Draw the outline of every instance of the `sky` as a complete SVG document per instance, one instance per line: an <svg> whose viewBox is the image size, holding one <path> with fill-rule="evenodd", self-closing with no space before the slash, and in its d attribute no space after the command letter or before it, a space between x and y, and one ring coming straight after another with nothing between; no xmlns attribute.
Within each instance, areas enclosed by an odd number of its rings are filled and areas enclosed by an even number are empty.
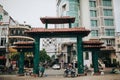
<svg viewBox="0 0 120 80"><path fill-rule="evenodd" d="M50 16L52 17L56 16L56 0L0 0L0 4L4 6L3 7L9 14L12 18L22 24L23 24L25 20L26 24L28 24L32 26L33 27L44 27L44 23L43 25L41 21L40 22L40 17Z"/></svg>
<svg viewBox="0 0 120 80"><path fill-rule="evenodd" d="M23 24L25 20L26 24L32 25L30 26L34 27L44 27L45 25L40 21L40 17L50 16L52 17L56 16L56 0L0 0L0 4L2 4L4 9L6 10L13 19L17 21L21 24ZM120 2L120 0L114 0L115 2L114 1L115 10L114 8L115 12L115 20L116 18L115 24L116 28L116 32L120 32L120 6L118 6Z"/></svg>

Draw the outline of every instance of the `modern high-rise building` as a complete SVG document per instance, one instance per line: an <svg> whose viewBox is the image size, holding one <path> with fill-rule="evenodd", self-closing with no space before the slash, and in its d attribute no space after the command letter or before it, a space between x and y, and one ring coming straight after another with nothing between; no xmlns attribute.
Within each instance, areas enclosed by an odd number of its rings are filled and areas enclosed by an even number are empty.
<svg viewBox="0 0 120 80"><path fill-rule="evenodd" d="M107 62L110 63L108 64L113 64L114 62L114 58L116 58L115 49L115 28L116 30L115 23L115 19L114 15L115 17L114 8L114 0L57 0L57 16L70 16L75 17L75 23L72 24L72 27L84 27L91 30L91 32L88 37L85 37L84 40L95 39L97 39L105 43L102 45L106 47L107 48L101 50L104 51L99 56L103 61L107 60L106 64L108 67ZM58 27L64 28L68 25L61 25ZM86 53L88 53L87 51Z"/></svg>
<svg viewBox="0 0 120 80"><path fill-rule="evenodd" d="M114 17L114 13L113 0L58 0L57 3L57 16L72 16L76 18L75 23L73 23L72 27L85 27L91 30L91 34L89 36L90 40L92 38L94 39L98 39L99 37L99 39L104 41L105 43L105 45L113 45L113 46L115 45L114 41L115 30Z"/></svg>
<svg viewBox="0 0 120 80"><path fill-rule="evenodd" d="M120 0L113 0L114 4L113 2L114 9L114 13L115 21L116 28L116 32L120 32L120 4L119 6Z"/></svg>
<svg viewBox="0 0 120 80"><path fill-rule="evenodd" d="M116 55L118 59L117 60L120 65L120 4L119 6L120 0L114 0L114 12L115 18L116 32L116 36L115 34L116 40L115 38L116 42L115 45L116 43L116 49L115 47L116 51Z"/></svg>

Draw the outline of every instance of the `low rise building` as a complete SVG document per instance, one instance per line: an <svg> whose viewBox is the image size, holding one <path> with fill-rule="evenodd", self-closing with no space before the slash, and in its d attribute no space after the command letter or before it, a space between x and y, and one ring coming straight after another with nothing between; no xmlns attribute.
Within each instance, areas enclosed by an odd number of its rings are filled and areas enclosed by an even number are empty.
<svg viewBox="0 0 120 80"><path fill-rule="evenodd" d="M13 19L8 13L9 12L5 11L2 5L0 5L0 57L2 61L4 57L4 59L3 64L1 60L0 62L1 62L0 64L8 66L9 61L8 54L12 51L16 51L12 49L12 47L14 43L14 42L23 41L33 41L34 39L30 37L29 37L24 33L26 30L30 30L31 28L31 26L23 24L20 24Z"/></svg>

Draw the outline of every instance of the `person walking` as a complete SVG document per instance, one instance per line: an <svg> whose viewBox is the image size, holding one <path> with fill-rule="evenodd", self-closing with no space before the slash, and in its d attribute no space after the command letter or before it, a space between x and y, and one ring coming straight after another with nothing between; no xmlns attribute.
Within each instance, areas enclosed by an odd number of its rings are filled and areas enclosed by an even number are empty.
<svg viewBox="0 0 120 80"><path fill-rule="evenodd" d="M40 65L39 68L39 76L42 77L43 77L45 70L45 65Z"/></svg>

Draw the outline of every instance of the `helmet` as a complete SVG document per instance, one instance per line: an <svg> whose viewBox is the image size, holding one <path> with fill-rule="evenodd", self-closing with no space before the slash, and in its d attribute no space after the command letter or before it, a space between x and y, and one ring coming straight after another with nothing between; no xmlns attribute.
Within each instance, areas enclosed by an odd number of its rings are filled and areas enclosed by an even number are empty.
<svg viewBox="0 0 120 80"><path fill-rule="evenodd" d="M67 65L70 67L72 67L72 64Z"/></svg>

